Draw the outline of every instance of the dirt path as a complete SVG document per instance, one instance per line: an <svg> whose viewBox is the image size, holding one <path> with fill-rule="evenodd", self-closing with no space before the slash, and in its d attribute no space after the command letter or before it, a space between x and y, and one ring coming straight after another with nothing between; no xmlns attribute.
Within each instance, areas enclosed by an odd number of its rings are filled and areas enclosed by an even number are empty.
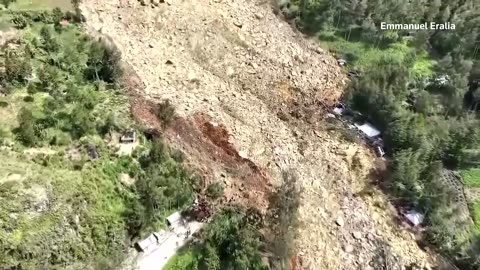
<svg viewBox="0 0 480 270"><path fill-rule="evenodd" d="M322 104L330 104L340 96L345 80L334 59L296 33L283 21L272 13L270 1L174 0L172 5L144 6L135 0L106 1L102 0L83 0L83 9L90 31L98 31L111 37L122 52L124 58L134 69L146 86L142 94L155 101L168 98L174 103L179 114L187 119L198 119L198 113L203 113L217 123L222 123L231 135L228 140L239 152L239 157L246 158L267 172L274 185L281 183L281 170L295 170L305 190L300 211L302 224L298 241L299 256L305 269L372 269L371 260L384 249L388 249L394 261L425 263L427 255L417 247L409 233L399 230L392 220L388 204L382 195L365 197L353 196L362 189L368 173L372 167L373 157L364 147L343 142L325 131L321 110ZM202 158L201 153L190 147L186 152L193 157ZM201 140L182 129L185 135L179 139ZM213 172L214 177L220 177L219 172Z"/></svg>

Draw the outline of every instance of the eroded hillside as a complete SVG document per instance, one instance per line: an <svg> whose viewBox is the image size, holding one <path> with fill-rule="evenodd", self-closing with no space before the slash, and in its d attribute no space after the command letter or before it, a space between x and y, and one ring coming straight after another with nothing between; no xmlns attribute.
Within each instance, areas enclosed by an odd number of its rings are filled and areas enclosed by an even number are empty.
<svg viewBox="0 0 480 270"><path fill-rule="evenodd" d="M331 104L340 97L346 80L334 58L304 38L273 13L269 1L179 1L144 5L136 0L107 1L85 0L81 5L90 31L109 35L122 53L123 59L131 65L142 82L137 89L139 94L155 102L169 98L183 118L177 120L168 132L167 138L186 152L190 162L212 180L224 179L231 200L241 200L256 206L265 206L268 187L281 184L281 171L296 171L304 191L300 213L301 224L297 242L298 262L305 269L373 269L372 261L378 256L388 257L392 261L402 261L402 265L424 266L432 261L415 243L413 235L395 224L391 208L382 194L366 184L374 163L374 157L363 145L348 143L327 131L323 116L323 106ZM133 111L140 115L147 105L138 102ZM356 196L364 189L372 189L364 196ZM150 124L147 111L141 118Z"/></svg>

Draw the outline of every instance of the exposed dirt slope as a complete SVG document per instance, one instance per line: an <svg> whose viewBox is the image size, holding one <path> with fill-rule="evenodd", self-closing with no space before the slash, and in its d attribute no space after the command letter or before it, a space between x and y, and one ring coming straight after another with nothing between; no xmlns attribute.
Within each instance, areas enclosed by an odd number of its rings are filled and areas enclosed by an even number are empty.
<svg viewBox="0 0 480 270"><path fill-rule="evenodd" d="M333 58L308 42L272 13L269 1L174 0L171 5L143 6L135 0L106 1L102 0L84 0L82 8L91 31L98 31L111 37L145 85L139 88L141 94L154 101L170 98L183 118L176 121L168 133L170 140L186 151L193 163L213 179L223 179L230 186L238 185L248 202L263 206L265 199L264 192L272 185L281 184L281 170L292 170L297 173L304 189L303 204L300 210L302 223L298 243L299 258L304 269L372 269L371 260L378 254L392 253L392 259L424 264L428 256L417 247L410 234L399 230L392 220L389 205L381 194L375 197L354 195L362 189L373 162L373 156L362 146L345 143L323 130L322 106L338 99L345 79ZM146 105L137 104L137 113L150 117Z"/></svg>

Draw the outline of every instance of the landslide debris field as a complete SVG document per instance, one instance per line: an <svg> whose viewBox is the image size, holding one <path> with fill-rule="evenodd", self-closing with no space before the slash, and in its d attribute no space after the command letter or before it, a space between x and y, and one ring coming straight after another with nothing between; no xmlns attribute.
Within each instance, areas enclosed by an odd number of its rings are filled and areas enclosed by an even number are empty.
<svg viewBox="0 0 480 270"><path fill-rule="evenodd" d="M296 263L304 269L374 269L372 262L377 255L404 265L415 265L428 268L436 262L417 246L413 234L402 228L395 218L395 209L389 204L384 195L368 184L375 164L374 155L365 146L348 142L328 130L324 119L324 106L329 106L339 98L346 82L346 78L332 56L304 38L273 12L270 1L233 1L208 0L143 3L133 0L107 1L99 0L84 0L81 7L90 33L109 35L121 52L123 59L131 65L138 76L136 94L143 97L134 100L132 110L137 119L153 127L158 124L148 108L150 104L170 99L180 115L167 131L166 138L187 154L189 164L203 173L209 181L223 181L226 185L226 200L267 208L269 191L282 183L282 171L292 171L296 173L303 189Z"/></svg>

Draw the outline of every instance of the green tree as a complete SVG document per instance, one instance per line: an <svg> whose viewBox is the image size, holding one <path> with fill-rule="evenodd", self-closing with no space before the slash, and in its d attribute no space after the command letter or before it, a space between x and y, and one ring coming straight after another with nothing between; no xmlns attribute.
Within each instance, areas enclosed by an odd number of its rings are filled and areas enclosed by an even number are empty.
<svg viewBox="0 0 480 270"><path fill-rule="evenodd" d="M424 193L425 185L424 181L422 178L422 173L426 167L426 165L420 154L410 149L402 150L396 153L396 158L395 158L392 170L392 183L395 193L401 201L408 202L414 205L419 205L420 200Z"/></svg>
<svg viewBox="0 0 480 270"><path fill-rule="evenodd" d="M32 69L30 61L30 58L23 58L19 56L16 52L12 51L7 51L5 54L5 71L4 76L0 75L0 79L4 81L4 83L14 83L12 84L18 83L22 84L27 82L28 77L31 75Z"/></svg>
<svg viewBox="0 0 480 270"><path fill-rule="evenodd" d="M1 0L1 1L0 3L6 7L7 8L13 3L17 1L15 0Z"/></svg>
<svg viewBox="0 0 480 270"><path fill-rule="evenodd" d="M76 105L70 114L71 131L69 130L74 137L79 138L85 135L94 133L96 128L96 123L95 119L92 114L92 112L81 105Z"/></svg>
<svg viewBox="0 0 480 270"><path fill-rule="evenodd" d="M258 235L255 229L248 223L245 210L238 207L232 207L223 210L214 217L212 221L208 226L204 234L205 240L205 245L208 249L204 248L203 255L203 263L210 262L213 268L218 265L218 258L220 258L220 264L228 269L232 269L239 270L243 269L264 270L268 268L262 262L260 254L260 247L261 243Z"/></svg>
<svg viewBox="0 0 480 270"><path fill-rule="evenodd" d="M220 258L215 247L214 247L208 243L204 246L203 251L203 263L206 267L207 269L214 270L220 270L220 264L221 266Z"/></svg>
<svg viewBox="0 0 480 270"><path fill-rule="evenodd" d="M121 57L120 53L117 48L114 47L113 43L103 40L95 41L97 40L92 40L89 45L88 52L87 69L86 67L85 74L88 80L102 80L109 83L114 83L122 76L123 72L121 66Z"/></svg>
<svg viewBox="0 0 480 270"><path fill-rule="evenodd" d="M50 53L54 53L58 51L60 48L60 44L57 38L49 25L43 25L40 31L40 35L43 41L43 45L45 50Z"/></svg>
<svg viewBox="0 0 480 270"><path fill-rule="evenodd" d="M157 105L156 111L156 115L161 122L162 127L165 128L169 125L171 124L174 119L175 115L175 107L171 104L170 100L166 100Z"/></svg>
<svg viewBox="0 0 480 270"><path fill-rule="evenodd" d="M35 133L35 119L32 113L28 108L22 107L22 108L19 113L18 116L19 127L17 129L17 133L18 139L26 145L28 146L32 146L36 143L37 139L37 137Z"/></svg>

